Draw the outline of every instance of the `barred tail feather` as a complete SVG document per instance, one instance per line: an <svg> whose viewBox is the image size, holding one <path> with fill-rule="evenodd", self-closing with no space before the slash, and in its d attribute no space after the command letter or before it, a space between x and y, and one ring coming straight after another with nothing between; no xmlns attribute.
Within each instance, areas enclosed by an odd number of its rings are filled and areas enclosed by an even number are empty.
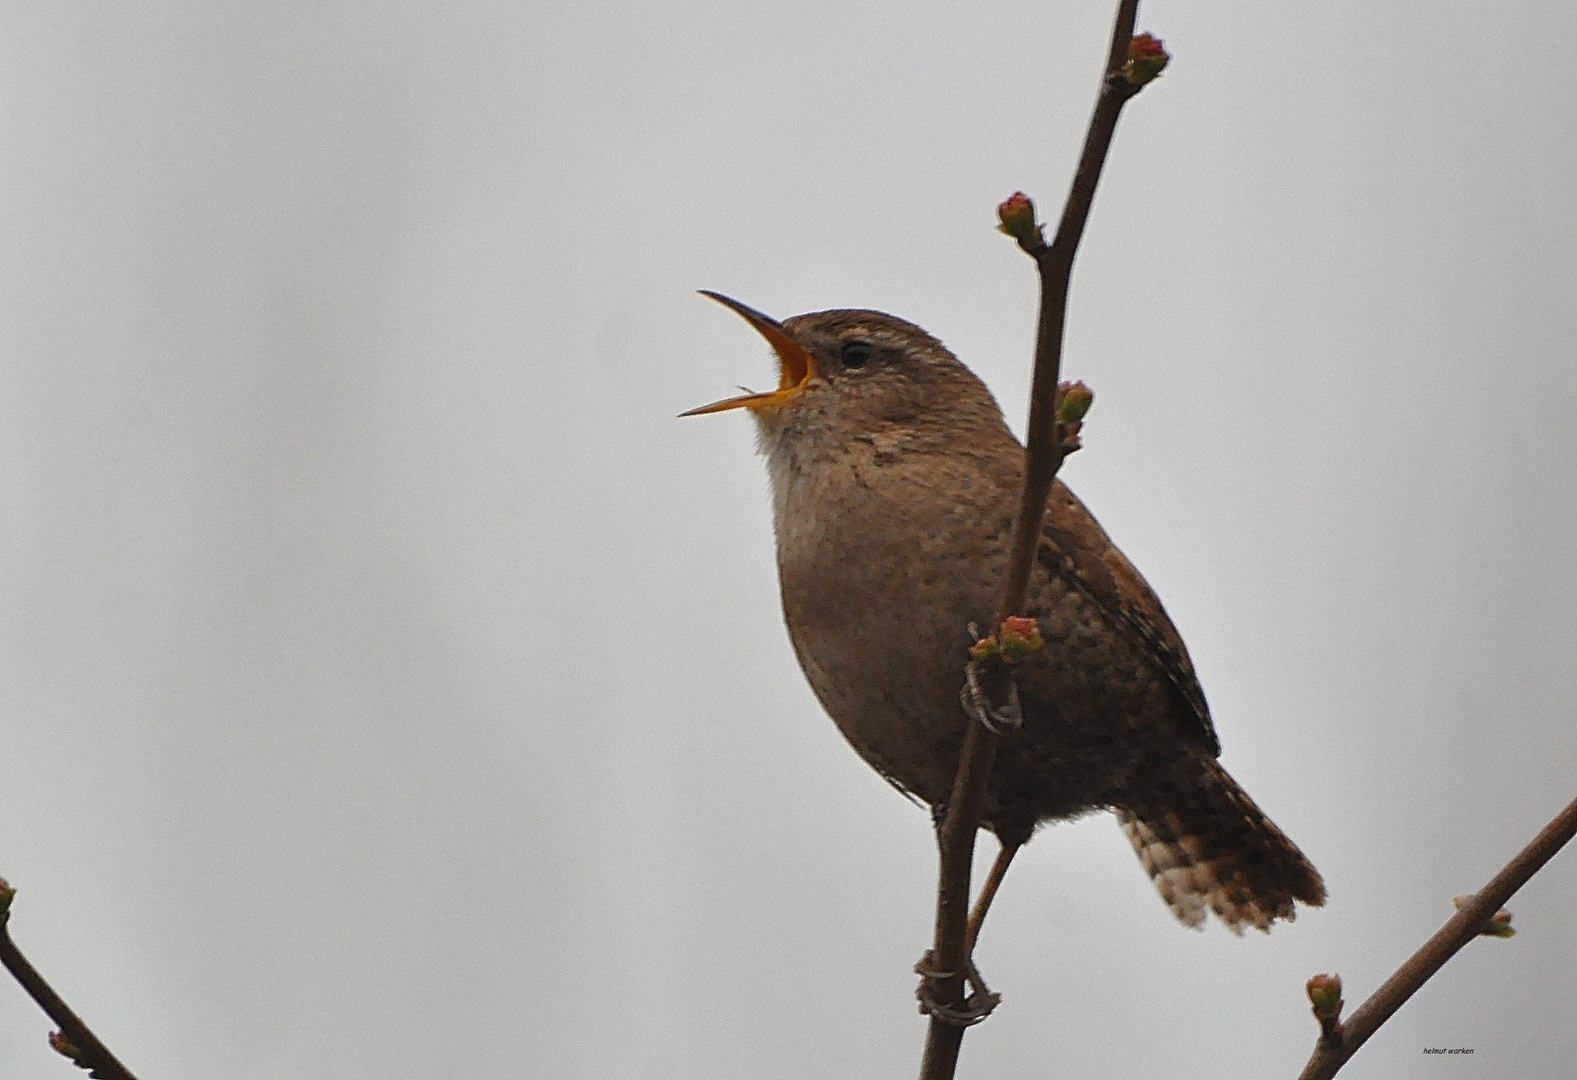
<svg viewBox="0 0 1577 1080"><path fill-rule="evenodd" d="M1320 875L1298 849L1215 761L1199 760L1196 768L1173 774L1160 783L1146 788L1146 804L1119 808L1118 820L1166 903L1181 922L1196 928L1203 923L1207 907L1238 935L1248 925L1267 932L1275 919L1294 920L1296 900L1315 907L1323 905L1326 893Z"/></svg>

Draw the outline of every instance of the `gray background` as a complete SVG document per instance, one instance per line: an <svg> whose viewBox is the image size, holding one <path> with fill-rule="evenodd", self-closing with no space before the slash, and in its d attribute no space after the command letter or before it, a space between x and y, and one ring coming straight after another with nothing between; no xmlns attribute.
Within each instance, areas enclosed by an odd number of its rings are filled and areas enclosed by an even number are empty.
<svg viewBox="0 0 1577 1080"><path fill-rule="evenodd" d="M1056 217L1093 97L1113 4L48 3L0 7L0 486L1 872L21 888L13 928L26 949L142 1077L910 1077L923 1038L909 970L928 938L934 861L928 823L843 746L797 672L778 614L765 479L744 415L675 421L676 412L776 376L756 335L691 290L714 287L778 315L834 306L876 306L922 322L981 372L1022 426L1035 285L1031 264L992 229L994 204L1020 186ZM1293 1076L1314 1042L1303 980L1335 969L1355 1004L1577 791L1577 544L1573 92L1569 5L1550 2L1252 4L1155 1L1140 14L1177 59L1124 117L1076 274L1066 368L1098 391L1085 445L1064 474L1164 597L1197 660L1234 773L1327 875L1331 904L1264 938L1174 925L1109 816L1042 833L1015 868L979 956L1005 1006L964 1044L966 1076ZM1556 1077L1577 1060L1577 858L1569 851L1515 901L1517 939L1475 943L1358 1056L1350 1077ZM0 1075L66 1078L31 1002L0 985ZM1423 1046L1473 1047L1473 1058L1423 1057Z"/></svg>

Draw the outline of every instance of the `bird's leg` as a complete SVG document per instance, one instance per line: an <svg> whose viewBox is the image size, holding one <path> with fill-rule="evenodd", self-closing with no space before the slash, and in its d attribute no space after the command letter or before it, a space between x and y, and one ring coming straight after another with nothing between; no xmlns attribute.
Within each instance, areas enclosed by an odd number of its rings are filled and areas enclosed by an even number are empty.
<svg viewBox="0 0 1577 1080"><path fill-rule="evenodd" d="M962 972L938 970L934 951L928 951L914 970L922 977L917 993L922 1012L953 1026L970 1026L989 1016L1001 999L989 990L974 963L972 953L981 926L1010 863L1024 840L1020 838L1001 842L1000 850L967 923ZM961 706L969 717L999 736L1022 727L1023 715L1016 685L1009 672L1006 676L1007 701L1003 706L996 706L985 685L986 660L971 659L966 666L966 683L960 693ZM959 1006L944 1005L936 1000L935 987L940 980L956 978L961 975L971 992ZM940 832L946 820L948 809L943 803L932 806L933 825ZM970 623L967 630L978 645L982 640L977 625Z"/></svg>
<svg viewBox="0 0 1577 1080"><path fill-rule="evenodd" d="M1013 859L1024 840L1002 841L997 855L967 922L963 975L971 992L960 1007L945 1006L935 1000L934 985L937 980L951 977L958 973L935 969L935 953L929 950L914 970L923 977L917 992L922 1012L956 1026L971 1026L987 1017L1000 1001L1000 996L989 990L973 961L973 952L982 923ZM945 818L945 807L933 807L933 817L938 829Z"/></svg>
<svg viewBox="0 0 1577 1080"><path fill-rule="evenodd" d="M1023 844L1023 840L1002 840L998 853L969 917L966 932L965 955L971 957L983 922L994 900L996 894L1014 857Z"/></svg>
<svg viewBox="0 0 1577 1080"><path fill-rule="evenodd" d="M1000 995L994 994L988 988L973 961L973 954L981 927L1012 861L1024 840L1000 841L999 850L969 917L966 929L964 975L973 992L966 1003L982 1019L991 1012L1000 1000Z"/></svg>

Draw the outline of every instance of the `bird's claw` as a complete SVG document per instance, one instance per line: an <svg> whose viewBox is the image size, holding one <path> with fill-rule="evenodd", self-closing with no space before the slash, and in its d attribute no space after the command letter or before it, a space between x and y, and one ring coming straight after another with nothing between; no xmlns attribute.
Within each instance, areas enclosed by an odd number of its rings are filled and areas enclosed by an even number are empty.
<svg viewBox="0 0 1577 1080"><path fill-rule="evenodd" d="M954 977L959 973L937 970L935 950L928 950L913 970L922 978L916 991L920 1012L950 1026L967 1027L977 1024L990 1015L1001 1001L1001 995L992 993L985 984L971 958L965 958L963 977L971 992L958 1004L943 1004L935 999L937 984L942 980Z"/></svg>
<svg viewBox="0 0 1577 1080"><path fill-rule="evenodd" d="M993 703L982 685L981 676L982 667L977 661L971 661L966 664L966 683L960 694L960 701L965 711L988 730L999 736L1022 727L1023 715L1016 683L1008 679L1008 701L1000 707Z"/></svg>

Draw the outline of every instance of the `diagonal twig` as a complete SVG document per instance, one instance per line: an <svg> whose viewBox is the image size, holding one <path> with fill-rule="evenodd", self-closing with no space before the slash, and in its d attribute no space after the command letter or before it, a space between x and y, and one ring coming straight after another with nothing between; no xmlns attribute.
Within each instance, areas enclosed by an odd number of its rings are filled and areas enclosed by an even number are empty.
<svg viewBox="0 0 1577 1080"><path fill-rule="evenodd" d="M1387 980L1341 1025L1339 1039L1322 1038L1298 1080L1330 1080L1382 1025L1455 954L1487 928L1497 911L1577 833L1577 799L1558 814L1540 833Z"/></svg>
<svg viewBox="0 0 1577 1080"><path fill-rule="evenodd" d="M133 1075L93 1033L49 985L20 951L9 934L10 905L15 892L0 879L0 961L59 1028L59 1034L51 1036L50 1041L57 1051L70 1058L96 1080L137 1080Z"/></svg>

